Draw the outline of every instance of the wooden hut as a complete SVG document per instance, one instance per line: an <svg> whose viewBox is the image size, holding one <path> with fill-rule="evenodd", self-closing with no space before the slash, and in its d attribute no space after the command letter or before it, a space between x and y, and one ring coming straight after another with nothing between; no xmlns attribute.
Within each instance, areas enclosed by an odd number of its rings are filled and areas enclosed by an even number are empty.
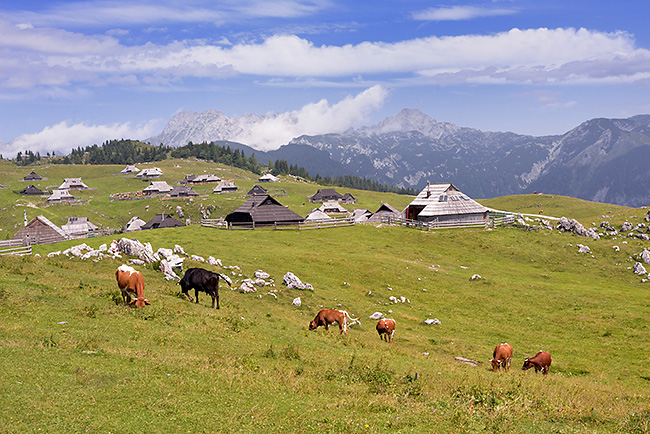
<svg viewBox="0 0 650 434"><path fill-rule="evenodd" d="M488 215L488 208L481 205L464 194L451 183L436 183L427 185L408 206L405 211L405 215L406 219L447 224L460 223L477 223L486 222Z"/></svg>
<svg viewBox="0 0 650 434"><path fill-rule="evenodd" d="M188 176L185 181L190 184L200 184L213 183L217 183L221 181L221 178L216 175L212 174L203 174L201 175L193 176L190 180Z"/></svg>
<svg viewBox="0 0 650 434"><path fill-rule="evenodd" d="M266 195L268 194L268 190L256 184L256 185L247 192L247 196L260 195Z"/></svg>
<svg viewBox="0 0 650 434"><path fill-rule="evenodd" d="M47 199L48 202L53 203L65 202L74 201L75 197L71 195L69 191L68 190L56 189L58 190L53 190L52 193Z"/></svg>
<svg viewBox="0 0 650 434"><path fill-rule="evenodd" d="M280 182L280 179L270 173L268 173L258 178L258 182Z"/></svg>
<svg viewBox="0 0 650 434"><path fill-rule="evenodd" d="M200 195L190 187L182 186L174 186L170 192L169 193L171 198L188 197L196 197Z"/></svg>
<svg viewBox="0 0 650 434"><path fill-rule="evenodd" d="M157 178L163 175L163 174L162 170L156 167L152 168L146 168L140 171L136 176L138 178L146 179L150 179Z"/></svg>
<svg viewBox="0 0 650 434"><path fill-rule="evenodd" d="M164 214L156 215L156 216L145 224L141 226L142 230L162 228L166 228L177 227L185 226L185 224L169 216Z"/></svg>
<svg viewBox="0 0 650 434"><path fill-rule="evenodd" d="M33 171L22 179L25 181L41 181L44 179Z"/></svg>
<svg viewBox="0 0 650 434"><path fill-rule="evenodd" d="M128 174L135 173L139 172L139 169L134 165L128 165L119 173L127 175Z"/></svg>
<svg viewBox="0 0 650 434"><path fill-rule="evenodd" d="M68 235L63 230L54 224L48 219L42 215L35 218L29 222L22 228L14 234L13 239L21 239L26 240L24 244L38 244L58 242L68 240Z"/></svg>
<svg viewBox="0 0 650 434"><path fill-rule="evenodd" d="M128 232L139 231L146 223L145 221L136 216L133 216L127 223L124 228L124 232Z"/></svg>
<svg viewBox="0 0 650 434"><path fill-rule="evenodd" d="M63 183L58 187L58 190L84 190L90 188L86 184L82 182L81 178L65 178Z"/></svg>
<svg viewBox="0 0 650 434"><path fill-rule="evenodd" d="M87 217L69 217L66 224L62 225L61 229L69 236L82 236L90 234L95 232L99 227L89 221Z"/></svg>
<svg viewBox="0 0 650 434"><path fill-rule="evenodd" d="M28 185L30 186L26 187L18 192L19 194L26 195L42 195L46 193L33 185Z"/></svg>
<svg viewBox="0 0 650 434"><path fill-rule="evenodd" d="M223 181L218 184L213 190L212 192L216 194L236 192L238 188L232 180L227 180L229 181Z"/></svg>
<svg viewBox="0 0 650 434"><path fill-rule="evenodd" d="M378 210L374 213L368 218L367 222L372 223L377 223L388 222L388 220L392 218L397 219L402 219L402 213L387 203L382 203Z"/></svg>
<svg viewBox="0 0 650 434"><path fill-rule="evenodd" d="M343 207L338 201L325 201L318 209L325 213L330 214L347 214L348 210Z"/></svg>
<svg viewBox="0 0 650 434"><path fill-rule="evenodd" d="M173 188L164 181L152 181L150 185L144 189L143 188L143 193L148 194L157 194L170 193Z"/></svg>
<svg viewBox="0 0 650 434"><path fill-rule="evenodd" d="M304 218L282 205L275 199L269 195L253 195L242 205L226 216L225 220L231 225L263 225L286 224L296 224L303 221Z"/></svg>

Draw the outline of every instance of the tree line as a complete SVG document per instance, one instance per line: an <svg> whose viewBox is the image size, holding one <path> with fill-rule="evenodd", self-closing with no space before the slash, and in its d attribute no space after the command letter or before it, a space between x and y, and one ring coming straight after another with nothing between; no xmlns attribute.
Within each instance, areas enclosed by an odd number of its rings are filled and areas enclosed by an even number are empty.
<svg viewBox="0 0 650 434"><path fill-rule="evenodd" d="M275 175L291 175L320 184L364 190L413 195L418 194L414 188L404 188L393 186L357 176L322 177L319 175L311 176L306 169L295 164L290 164L285 160L271 160L265 165L260 164L257 160L254 153L247 157L244 152L237 149L232 149L228 141L216 142L204 142L196 144L190 142L186 145L175 148L161 144L156 147L136 140L121 139L106 141L100 146L94 145L83 148L72 149L71 154L64 156L58 156L47 154L47 160L55 164L85 164L90 165L109 164L128 165L165 160L169 157L183 159L193 157L202 160L236 167L259 175L267 171ZM39 153L34 154L31 150L24 153L19 152L15 160L16 165L27 165L36 164L42 160Z"/></svg>

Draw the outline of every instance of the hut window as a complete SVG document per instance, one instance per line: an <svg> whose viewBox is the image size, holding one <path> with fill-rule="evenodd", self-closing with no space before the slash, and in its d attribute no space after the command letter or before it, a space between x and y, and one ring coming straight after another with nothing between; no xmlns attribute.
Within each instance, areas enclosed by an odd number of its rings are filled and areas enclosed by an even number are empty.
<svg viewBox="0 0 650 434"><path fill-rule="evenodd" d="M463 194L461 195L462 199L466 200L470 200L470 199L467 195Z"/></svg>
<svg viewBox="0 0 650 434"><path fill-rule="evenodd" d="M458 201L460 200L459 196L455 195L451 195L450 198L454 201Z"/></svg>
<svg viewBox="0 0 650 434"><path fill-rule="evenodd" d="M439 202L447 202L448 196L443 194L439 196Z"/></svg>

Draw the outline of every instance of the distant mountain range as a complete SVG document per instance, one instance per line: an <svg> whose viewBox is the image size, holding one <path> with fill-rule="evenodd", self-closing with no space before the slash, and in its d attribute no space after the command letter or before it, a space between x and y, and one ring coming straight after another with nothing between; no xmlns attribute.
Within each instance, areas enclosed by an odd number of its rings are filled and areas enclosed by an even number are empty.
<svg viewBox="0 0 650 434"><path fill-rule="evenodd" d="M275 151L262 152L244 144L228 142L229 146L242 150L249 156L253 151L260 162L281 159L306 168L310 174L325 176L355 175L396 186L422 188L429 182L451 182L473 198L485 198L513 194L539 192L564 195L601 202L633 206L650 206L650 115L640 115L625 119L591 119L562 135L535 137L506 132L487 132L436 121L419 110L405 109L375 125L352 129L342 133L297 137ZM151 143L178 146L193 142L228 141L241 136L244 130L264 120L264 116L251 115L231 118L216 110L199 113L183 112L173 117L160 135L147 140Z"/></svg>

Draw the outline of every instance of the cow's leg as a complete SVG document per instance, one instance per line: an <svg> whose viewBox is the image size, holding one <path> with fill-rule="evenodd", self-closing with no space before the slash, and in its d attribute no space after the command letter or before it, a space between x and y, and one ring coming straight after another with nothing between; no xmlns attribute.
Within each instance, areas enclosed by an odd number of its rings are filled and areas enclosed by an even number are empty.
<svg viewBox="0 0 650 434"><path fill-rule="evenodd" d="M195 294L196 302L198 305L199 301L199 290L195 288Z"/></svg>
<svg viewBox="0 0 650 434"><path fill-rule="evenodd" d="M216 298L216 309L220 309L219 302L219 295L217 291ZM213 302L213 306L214 308L214 304Z"/></svg>

